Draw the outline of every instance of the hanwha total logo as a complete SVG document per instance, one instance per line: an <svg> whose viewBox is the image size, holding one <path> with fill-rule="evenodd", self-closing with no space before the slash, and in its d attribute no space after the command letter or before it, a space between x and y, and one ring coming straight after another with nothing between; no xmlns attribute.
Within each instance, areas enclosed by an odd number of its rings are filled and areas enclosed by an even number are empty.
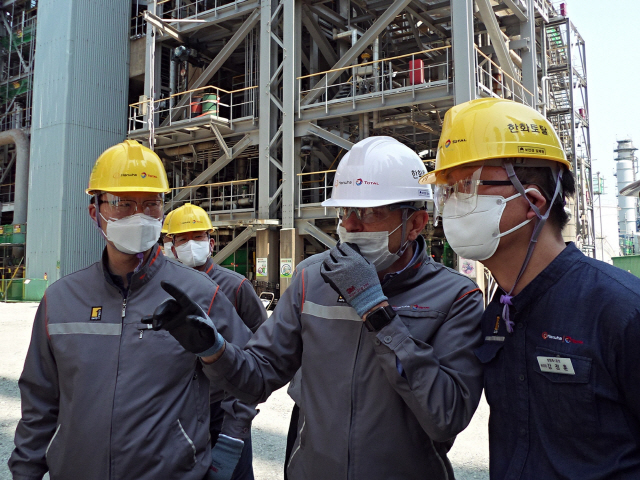
<svg viewBox="0 0 640 480"><path fill-rule="evenodd" d="M358 186L362 185L363 181L360 177L359 179L356 180L355 185Z"/></svg>
<svg viewBox="0 0 640 480"><path fill-rule="evenodd" d="M451 144L451 140L447 140L445 144L445 148L448 148Z"/></svg>
<svg viewBox="0 0 640 480"><path fill-rule="evenodd" d="M548 338L548 334L547 332L543 332L542 334L542 338L546 340Z"/></svg>
<svg viewBox="0 0 640 480"><path fill-rule="evenodd" d="M142 172L141 174L141 178L144 178L142 179L146 178L147 175L146 172Z"/></svg>

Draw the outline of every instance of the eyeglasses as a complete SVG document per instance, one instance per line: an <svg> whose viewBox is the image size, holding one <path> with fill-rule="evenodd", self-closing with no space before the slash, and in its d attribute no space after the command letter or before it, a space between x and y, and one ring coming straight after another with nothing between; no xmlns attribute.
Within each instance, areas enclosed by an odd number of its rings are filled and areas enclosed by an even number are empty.
<svg viewBox="0 0 640 480"><path fill-rule="evenodd" d="M473 174L450 184L439 184L435 186L434 195L435 216L442 216L445 203L451 199L455 200L452 204L447 213L447 217L453 218L467 215L471 213L475 210L477 203L478 187L482 185L489 186L512 186L511 180L483 180L479 179L483 168L478 168Z"/></svg>
<svg viewBox="0 0 640 480"><path fill-rule="evenodd" d="M199 241L207 241L210 237L208 232L196 232L190 239L187 235L181 234L175 235L173 238L173 244L176 246L180 246L186 243L190 240Z"/></svg>
<svg viewBox="0 0 640 480"><path fill-rule="evenodd" d="M353 214L355 214L358 220L365 224L377 223L386 220L391 214L392 210L387 206L380 207L367 207L363 208L355 207L337 207L337 215L340 220L348 219Z"/></svg>
<svg viewBox="0 0 640 480"><path fill-rule="evenodd" d="M420 209L420 207L409 203L410 204L393 204L384 206L374 207L337 207L337 216L342 221L349 218L351 214L355 214L357 219L364 224L370 224L384 221L390 217L392 212L403 208L407 208L415 211Z"/></svg>
<svg viewBox="0 0 640 480"><path fill-rule="evenodd" d="M109 206L111 215L116 218L122 218L133 215L140 210L141 210L143 214L157 218L162 216L164 203L162 198L143 200L126 199L110 194L104 194L106 199L98 202L99 205L107 204Z"/></svg>

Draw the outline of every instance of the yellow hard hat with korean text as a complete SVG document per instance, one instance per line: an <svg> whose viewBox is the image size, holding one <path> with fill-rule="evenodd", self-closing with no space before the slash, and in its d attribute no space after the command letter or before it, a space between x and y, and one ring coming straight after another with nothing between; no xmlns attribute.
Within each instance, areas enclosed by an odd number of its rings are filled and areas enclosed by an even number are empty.
<svg viewBox="0 0 640 480"><path fill-rule="evenodd" d="M558 162L571 170L571 165L566 156L559 138L549 121L536 110L510 100L491 98L471 100L453 107L446 113L436 155L435 168L420 179L421 184L440 183L446 181L443 174L450 169L492 159L517 158L547 160Z"/></svg>

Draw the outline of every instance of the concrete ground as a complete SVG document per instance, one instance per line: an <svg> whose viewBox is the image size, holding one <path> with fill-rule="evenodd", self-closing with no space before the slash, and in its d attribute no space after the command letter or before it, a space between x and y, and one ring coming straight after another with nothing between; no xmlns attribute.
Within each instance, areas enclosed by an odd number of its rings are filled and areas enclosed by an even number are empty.
<svg viewBox="0 0 640 480"><path fill-rule="evenodd" d="M31 326L37 307L36 303L0 303L0 480L11 480L6 463L13 448L13 439L15 428L20 416L20 400L17 381L22 370L23 364L30 338ZM271 396L260 408L260 413L253 422L254 471L257 480L274 480L283 478L283 470L282 466L292 401L286 393L286 389L282 388ZM457 480L488 480L488 440L487 435L488 407L483 399L469 427L459 435L450 454Z"/></svg>

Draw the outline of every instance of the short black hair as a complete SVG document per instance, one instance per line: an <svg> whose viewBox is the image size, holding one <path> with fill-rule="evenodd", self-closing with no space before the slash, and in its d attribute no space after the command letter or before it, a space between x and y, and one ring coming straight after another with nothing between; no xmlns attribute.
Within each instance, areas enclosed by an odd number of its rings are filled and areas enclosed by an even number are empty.
<svg viewBox="0 0 640 480"><path fill-rule="evenodd" d="M556 180L552 169L547 167L516 167L514 170L518 178L523 185L530 184L538 186L546 200L550 202L555 191L556 185ZM575 178L571 171L564 169L562 175L561 186L561 190L551 207L551 211L548 218L548 222L556 227L561 231L567 224L569 220L569 216L565 210L566 199L574 196L575 192Z"/></svg>

